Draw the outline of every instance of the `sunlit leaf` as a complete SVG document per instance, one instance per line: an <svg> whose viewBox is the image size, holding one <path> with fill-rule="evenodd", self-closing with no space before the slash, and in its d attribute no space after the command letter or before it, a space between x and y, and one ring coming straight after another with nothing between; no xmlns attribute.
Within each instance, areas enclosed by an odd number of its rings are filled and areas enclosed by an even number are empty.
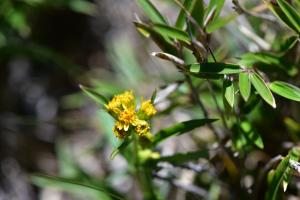
<svg viewBox="0 0 300 200"><path fill-rule="evenodd" d="M125 138L123 142L122 140L122 143L115 149L113 151L110 156L110 159L114 159L114 157L125 149L129 145L131 141L127 138L126 139Z"/></svg>
<svg viewBox="0 0 300 200"><path fill-rule="evenodd" d="M200 27L203 27L203 23L204 13L205 15L204 10L204 4L203 0L194 0L193 3L191 11L191 15L196 21Z"/></svg>
<svg viewBox="0 0 300 200"><path fill-rule="evenodd" d="M233 82L229 80L224 80L223 85L224 95L225 99L230 107L233 108L234 104L235 96L235 92Z"/></svg>
<svg viewBox="0 0 300 200"><path fill-rule="evenodd" d="M151 27L145 24L138 22L134 22L135 26L139 29L141 29L149 33L149 34L151 38L164 52L169 53L174 55L176 54L176 50L175 46L174 46L167 41L162 35L154 30L153 27Z"/></svg>
<svg viewBox="0 0 300 200"><path fill-rule="evenodd" d="M274 108L276 108L276 103L274 98L270 90L265 82L261 76L256 73L251 73L249 76L252 84L260 96L270 105Z"/></svg>
<svg viewBox="0 0 300 200"><path fill-rule="evenodd" d="M183 29L186 19L186 15L190 15L197 23L201 28L203 25L204 9L204 5L203 0L185 0L183 4L183 5L185 9L180 8L182 9L181 10L176 21L176 25L175 26L180 29ZM189 13L186 13L187 12ZM193 30L193 27L192 28Z"/></svg>
<svg viewBox="0 0 300 200"><path fill-rule="evenodd" d="M245 121L244 120L241 124L241 128L243 132L247 139L257 146L258 147L262 149L264 148L263 140L262 139L260 135L261 134L259 134L254 130L249 122Z"/></svg>
<svg viewBox="0 0 300 200"><path fill-rule="evenodd" d="M107 98L102 95L98 93L94 90L90 88L86 87L82 85L79 85L81 90L88 96L101 105L107 104L108 102Z"/></svg>
<svg viewBox="0 0 300 200"><path fill-rule="evenodd" d="M297 27L295 27L295 26L290 20L279 6L278 4L274 4L274 3L267 1L269 0L264 0L264 1L268 6L273 13L280 19L281 19L282 23L283 21L288 27L297 32Z"/></svg>
<svg viewBox="0 0 300 200"><path fill-rule="evenodd" d="M167 24L166 20L164 18L157 9L151 2L150 0L136 0L139 6L143 9L146 14L152 21L152 22L159 23Z"/></svg>
<svg viewBox="0 0 300 200"><path fill-rule="evenodd" d="M294 35L289 37L280 45L280 50L281 52L285 52L291 49L297 44L298 38L298 37Z"/></svg>
<svg viewBox="0 0 300 200"><path fill-rule="evenodd" d="M292 62L281 55L276 55L266 52L259 52L257 53L247 53L243 55L239 63L239 64L251 67L254 66L259 69L263 71L268 71L289 74L287 75L293 76L297 74L298 70Z"/></svg>
<svg viewBox="0 0 300 200"><path fill-rule="evenodd" d="M206 10L205 16L206 20L205 18L205 21L209 20L207 18L211 16L209 15L212 15L212 17L210 21L211 23L215 18L216 20L219 16L222 9L224 5L225 0L210 0L209 4ZM214 12L213 13L213 14L210 13Z"/></svg>
<svg viewBox="0 0 300 200"><path fill-rule="evenodd" d="M166 37L171 37L169 38L180 40L185 42L190 43L190 39L187 33L181 30L167 25L161 24L154 24L153 27L154 30L162 35Z"/></svg>
<svg viewBox="0 0 300 200"><path fill-rule="evenodd" d="M266 195L266 200L277 200L278 196L279 189L281 185L284 178L284 175L289 165L289 161L290 157L288 156L286 156L280 163L277 167L276 170L272 176L272 177L267 178L270 180L268 187L268 189Z"/></svg>
<svg viewBox="0 0 300 200"><path fill-rule="evenodd" d="M183 9L181 9L179 14L177 18L175 26L180 29L182 29L184 27L185 21L185 10ZM194 1L192 0L185 0L183 4L184 8L188 11L190 12Z"/></svg>
<svg viewBox="0 0 300 200"><path fill-rule="evenodd" d="M251 90L251 83L249 78L249 74L247 73L240 73L239 76L239 87L240 93L244 100L247 102L250 96Z"/></svg>
<svg viewBox="0 0 300 200"><path fill-rule="evenodd" d="M271 83L270 82L269 86L272 91L277 94L288 99L290 99L296 101L300 101L300 88L297 87L291 84L285 82L279 81L275 81Z"/></svg>
<svg viewBox="0 0 300 200"><path fill-rule="evenodd" d="M245 136L242 132L240 126L238 124L234 124L232 128L232 139L234 150L239 151L241 151L246 145L247 147L248 142L247 138Z"/></svg>
<svg viewBox="0 0 300 200"><path fill-rule="evenodd" d="M284 175L283 180L283 189L285 192L290 181L292 174L291 169L292 171L291 167L288 167ZM300 147L296 147L292 148L289 152L290 162L291 160L294 161L299 161L300 151Z"/></svg>
<svg viewBox="0 0 300 200"><path fill-rule="evenodd" d="M287 1L283 0L277 0L278 3L280 7L286 15L290 22L296 29L295 31L298 33L300 33L300 17L299 12L292 7Z"/></svg>
<svg viewBox="0 0 300 200"><path fill-rule="evenodd" d="M212 22L207 25L206 30L207 33L211 33L215 31L220 28L221 28L229 23L235 19L239 15L235 13L234 14L230 14L224 17L222 17L212 21Z"/></svg>
<svg viewBox="0 0 300 200"><path fill-rule="evenodd" d="M192 75L201 74L234 74L239 73L243 71L240 67L239 65L226 63L203 63L199 64L194 64L188 65L189 71Z"/></svg>
<svg viewBox="0 0 300 200"><path fill-rule="evenodd" d="M153 105L156 99L157 94L157 90L155 89L152 94L151 97L151 102Z"/></svg>

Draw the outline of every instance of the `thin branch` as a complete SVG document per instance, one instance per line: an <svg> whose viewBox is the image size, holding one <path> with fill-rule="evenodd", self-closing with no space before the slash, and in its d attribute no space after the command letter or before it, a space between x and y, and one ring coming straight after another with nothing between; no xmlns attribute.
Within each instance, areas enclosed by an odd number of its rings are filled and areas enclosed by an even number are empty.
<svg viewBox="0 0 300 200"><path fill-rule="evenodd" d="M174 180L173 179L168 177L164 177L160 175L156 174L153 174L154 177L160 180L168 182L171 185L178 188L182 189L186 191L197 195L206 199L208 198L208 192L206 190L195 185L189 184L189 185L181 183L181 182Z"/></svg>
<svg viewBox="0 0 300 200"><path fill-rule="evenodd" d="M273 16L268 14L253 12L254 11L249 11L243 8L240 4L238 0L232 0L232 2L234 5L234 9L240 14L245 14L249 16L251 16L259 18L273 22L275 22L278 20Z"/></svg>

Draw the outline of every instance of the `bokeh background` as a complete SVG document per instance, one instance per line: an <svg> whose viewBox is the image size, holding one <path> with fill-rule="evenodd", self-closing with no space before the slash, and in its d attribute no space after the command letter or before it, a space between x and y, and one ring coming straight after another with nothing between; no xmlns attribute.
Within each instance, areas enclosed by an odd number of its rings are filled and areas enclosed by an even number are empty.
<svg viewBox="0 0 300 200"><path fill-rule="evenodd" d="M169 112L166 110L154 120L154 132L175 122L191 119L202 111L198 108L191 108L180 94L187 94L187 87L181 87L182 76L169 64L151 57L151 52L159 50L154 44L141 36L136 30L132 22L138 16L144 20L142 13L133 0L0 0L0 162L0 200L70 200L91 199L85 196L85 192L74 188L67 188L68 192L63 192L57 188L40 188L30 182L30 174L38 173L76 178L80 180L94 182L101 186L117 193L128 194L129 199L140 199L141 195L134 181L126 172L126 162L119 155L113 160L109 159L110 154L119 141L115 138L111 131L113 124L112 119L80 91L79 84L93 87L102 94L110 97L114 94L129 89L134 91L137 95L149 98L154 90L160 88L168 95L178 88L180 92L172 95L173 101L164 101L157 106L159 110L180 105L177 109ZM237 20L214 34L211 43L218 59L239 56L244 52L262 49L268 50L271 46L267 41L272 41L276 37L285 34L282 24L274 21L263 23L255 18L240 16ZM162 147L162 152L169 154L175 151L196 150L195 138L183 136L171 140ZM157 1L153 1L172 23L177 19L178 7L171 1ZM204 128L201 135L196 137L201 146L214 142L214 136L210 131ZM255 160L266 160L266 154L255 150L247 165L251 168L251 158ZM169 194L168 199L185 199L185 192L175 190ZM182 181L189 182L195 175L187 171L180 171ZM222 14L234 13L232 2L227 0ZM247 7L260 1L241 1ZM289 109L289 114L300 117L298 111ZM95 199L111 199L108 197L97 194ZM271 146L268 146L270 155L277 155ZM250 185L254 182L250 175L247 180ZM270 119L267 125L273 126L275 122ZM258 35L249 35L249 30L258 33ZM166 194L170 187L162 186ZM212 100L208 99L206 103L210 104ZM198 199L190 195L189 199ZM285 128L279 127L278 132ZM269 113L268 107L264 112Z"/></svg>
<svg viewBox="0 0 300 200"><path fill-rule="evenodd" d="M39 200L80 199L80 195L74 195L54 189L41 189L30 183L30 174L35 173L69 176L90 176L100 180L105 178L113 171L119 171L127 164L120 157L111 162L109 156L112 150L112 145L119 143L111 133L112 122L110 118L99 110L97 106L80 92L79 84L96 87L102 93L108 96L127 89L131 89L141 95L150 96L154 89L163 83L162 78L166 80L176 80L176 71L171 68L162 67L149 58L149 46L136 31L132 23L135 14L140 12L133 0L97 0L93 1L79 0L0 0L0 75L2 82L0 86L0 200ZM121 186L121 191L126 192L132 187L131 181L122 179L111 177L112 185ZM161 4L166 7L166 3Z"/></svg>

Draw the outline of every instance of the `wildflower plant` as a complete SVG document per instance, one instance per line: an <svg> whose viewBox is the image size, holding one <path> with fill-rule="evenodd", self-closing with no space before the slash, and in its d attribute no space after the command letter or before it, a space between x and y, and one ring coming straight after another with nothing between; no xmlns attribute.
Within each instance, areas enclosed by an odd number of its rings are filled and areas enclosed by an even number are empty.
<svg viewBox="0 0 300 200"><path fill-rule="evenodd" d="M117 138L123 139L126 137L130 136L131 133L136 134L140 137L144 137L151 140L153 136L150 131L150 126L148 120L157 112L153 105L153 103L149 100L145 101L142 99L140 107L136 109L136 100L134 95L132 91L128 91L121 94L114 96L110 102L105 106L109 114L111 114L116 120L113 131Z"/></svg>

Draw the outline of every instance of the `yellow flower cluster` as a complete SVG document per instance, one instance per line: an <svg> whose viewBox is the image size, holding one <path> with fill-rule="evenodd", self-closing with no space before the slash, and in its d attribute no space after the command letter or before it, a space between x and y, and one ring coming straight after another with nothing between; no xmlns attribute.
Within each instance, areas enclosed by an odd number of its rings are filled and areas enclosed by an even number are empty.
<svg viewBox="0 0 300 200"><path fill-rule="evenodd" d="M113 129L114 134L119 138L123 138L129 135L131 130L134 130L139 136L143 136L149 138L153 137L150 132L150 125L146 120L150 119L153 115L157 112L150 100L144 101L143 98L140 107L136 112L136 106L135 99L134 95L132 91L127 91L121 94L117 95L116 94L113 98L106 106L106 108L110 114L116 118L117 120Z"/></svg>

